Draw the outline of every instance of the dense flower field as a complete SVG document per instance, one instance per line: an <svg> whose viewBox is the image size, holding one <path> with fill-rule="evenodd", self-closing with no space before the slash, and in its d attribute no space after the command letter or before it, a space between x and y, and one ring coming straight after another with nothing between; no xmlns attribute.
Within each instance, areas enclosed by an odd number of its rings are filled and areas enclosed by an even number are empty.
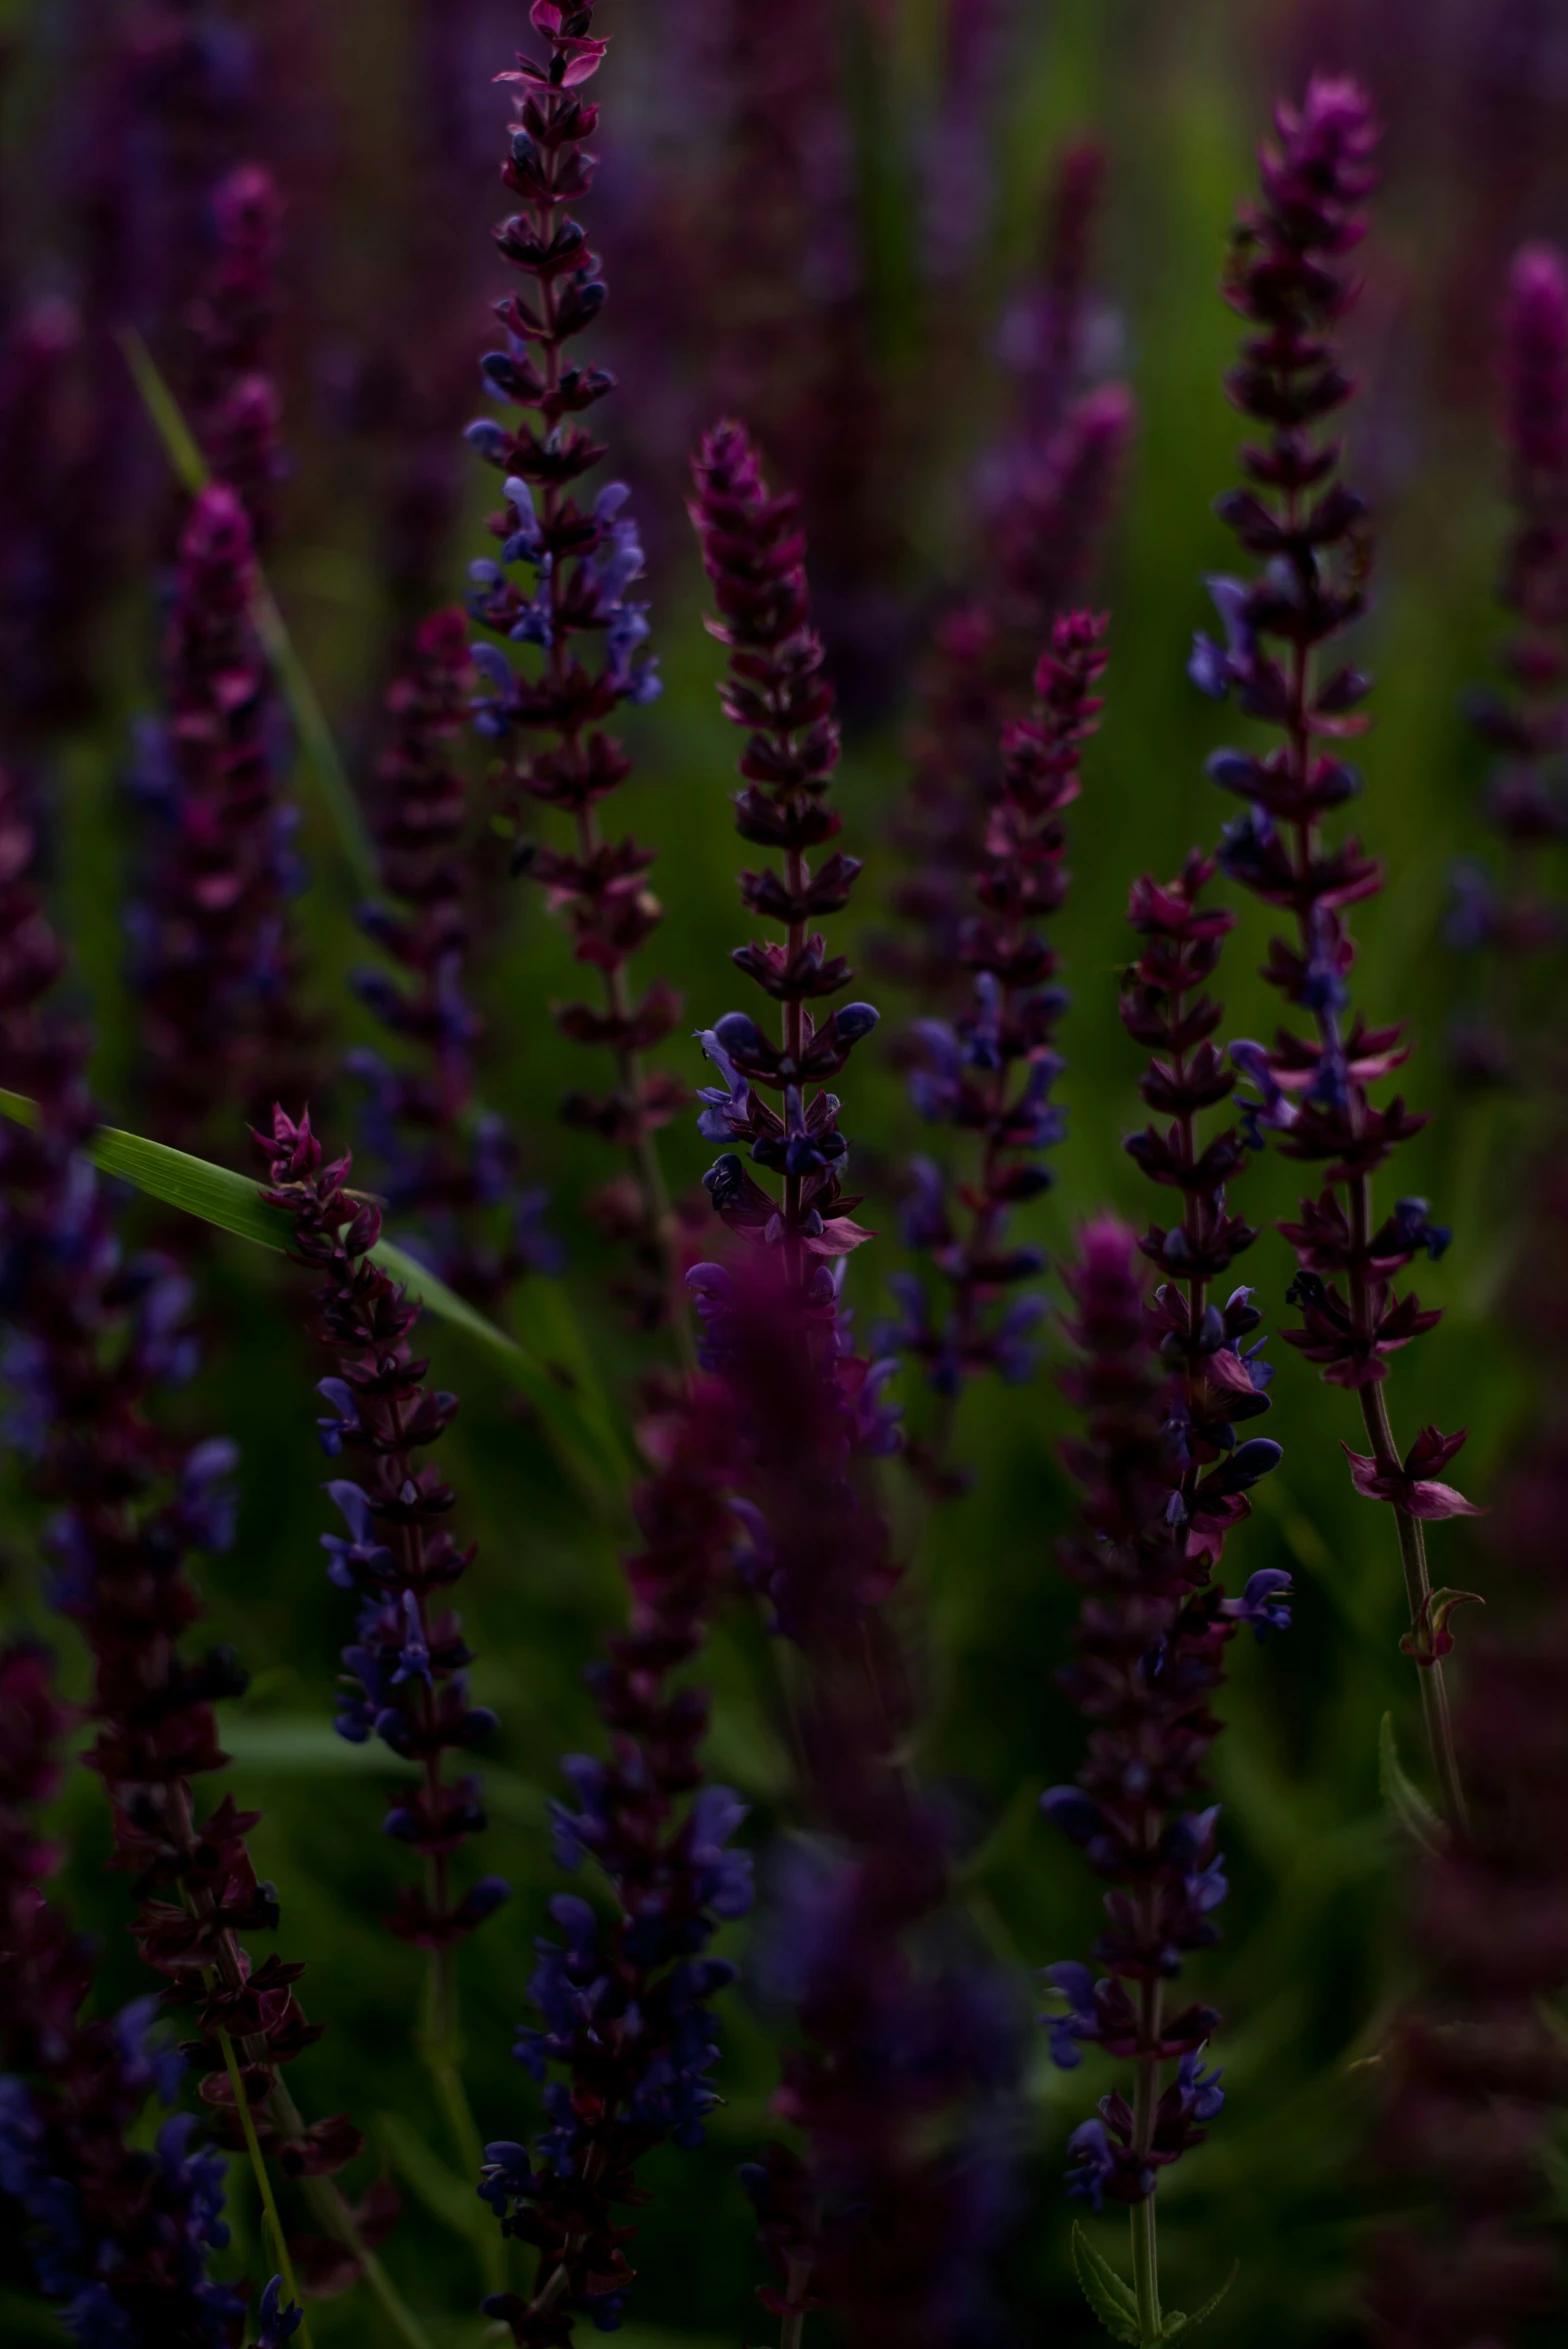
<svg viewBox="0 0 1568 2349"><path fill-rule="evenodd" d="M1559 1034L1568 799L1568 52L1553 10L1513 0L1030 7L1021 0L341 0L38 0L4 19L0 245L0 2336L102 2349L551 2349L614 2330L635 2349L952 2349L1052 2337L1529 2349L1561 2335L1568 2184L1568 1576L1568 1075Z"/></svg>

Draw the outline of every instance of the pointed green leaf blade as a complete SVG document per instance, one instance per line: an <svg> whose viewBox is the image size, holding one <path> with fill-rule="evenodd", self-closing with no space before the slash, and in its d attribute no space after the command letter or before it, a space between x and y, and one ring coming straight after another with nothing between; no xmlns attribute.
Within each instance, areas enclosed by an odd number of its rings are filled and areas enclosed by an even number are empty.
<svg viewBox="0 0 1568 2349"><path fill-rule="evenodd" d="M1407 1775L1399 1758L1391 1713L1384 1712L1379 1729L1379 1786L1384 1802L1397 1824L1425 1854L1436 1855L1445 1848L1448 1836L1442 1821Z"/></svg>
<svg viewBox="0 0 1568 2349"><path fill-rule="evenodd" d="M487 2243L497 2228L493 2213L480 2198L475 2185L464 2180L430 2149L421 2136L403 2116L390 2111L380 2114L379 2130L394 2167L440 2222L469 2241Z"/></svg>
<svg viewBox="0 0 1568 2349"><path fill-rule="evenodd" d="M1162 2338L1171 2339L1196 2327L1213 2314L1226 2297L1234 2284L1239 2271L1239 2258L1220 2287L1190 2316L1173 2311L1166 2318L1162 2327Z"/></svg>
<svg viewBox="0 0 1568 2349"><path fill-rule="evenodd" d="M544 1362L479 1312L395 1243L382 1241L371 1257L390 1277L405 1284L425 1309L483 1346L535 1408L571 1472L597 1511L606 1513L626 1483L631 1461L607 1406L596 1392L586 1396ZM90 1137L86 1153L103 1173L128 1181L145 1194L223 1230L279 1253L287 1252L293 1228L286 1212L268 1205L254 1180L172 1147L116 1128L100 1127ZM0 1114L30 1127L36 1124L36 1108L26 1097L0 1090Z"/></svg>
<svg viewBox="0 0 1568 2349"><path fill-rule="evenodd" d="M1136 2299L1131 2289L1101 2255L1092 2247L1080 2224L1075 2221L1072 2236L1072 2255L1076 2278L1092 2311L1113 2339L1137 2348L1139 2337Z"/></svg>

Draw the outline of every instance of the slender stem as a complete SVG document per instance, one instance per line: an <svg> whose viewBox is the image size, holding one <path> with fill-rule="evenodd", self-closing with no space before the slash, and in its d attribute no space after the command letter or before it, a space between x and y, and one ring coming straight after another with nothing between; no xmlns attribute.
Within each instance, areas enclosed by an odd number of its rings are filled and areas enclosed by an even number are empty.
<svg viewBox="0 0 1568 2349"><path fill-rule="evenodd" d="M1134 2285L1140 2342L1147 2349L1161 2340L1161 2316L1158 2287L1157 2255L1156 2197L1152 2189L1145 2198L1129 2207Z"/></svg>
<svg viewBox="0 0 1568 2349"><path fill-rule="evenodd" d="M435 2349L431 2338L397 2290L373 2251L365 2242L353 2211L333 2178L315 2177L300 2181L315 2214L324 2227L357 2258L364 2279L409 2349ZM275 2078L268 2104L283 2135L294 2138L304 2133L304 2121L282 2078Z"/></svg>
<svg viewBox="0 0 1568 2349"><path fill-rule="evenodd" d="M1441 1659L1417 1665L1428 1742L1445 1814L1452 1826L1466 1827L1468 1819ZM1396 1503L1394 1513L1412 1629L1417 1629L1432 1589L1425 1552L1422 1524ZM1360 1390L1364 1420L1380 1468L1397 1467L1398 1460L1381 1383Z"/></svg>
<svg viewBox="0 0 1568 2349"><path fill-rule="evenodd" d="M1146 2161L1152 2148L1159 2091L1162 1988L1159 1979L1148 1979L1140 1985L1139 2018L1139 2054L1136 2063L1132 2141L1135 2154ZM1141 2201L1130 2206L1134 2280L1141 2345L1157 2343L1162 2335L1158 2288L1156 2196L1152 2176L1150 2191ZM1141 1903L1147 1915L1147 1898Z"/></svg>
<svg viewBox="0 0 1568 2349"><path fill-rule="evenodd" d="M805 2316L804 2299L809 2273L804 2263L793 2260L786 2265L786 2299L792 2304L781 2321L780 2349L801 2349Z"/></svg>
<svg viewBox="0 0 1568 2349"><path fill-rule="evenodd" d="M232 2039L226 2029L219 2025L217 2033L257 2189L274 2244L285 2293L291 2303L303 2309L284 2232ZM302 2315L299 2333L302 2349L310 2349L309 2331Z"/></svg>

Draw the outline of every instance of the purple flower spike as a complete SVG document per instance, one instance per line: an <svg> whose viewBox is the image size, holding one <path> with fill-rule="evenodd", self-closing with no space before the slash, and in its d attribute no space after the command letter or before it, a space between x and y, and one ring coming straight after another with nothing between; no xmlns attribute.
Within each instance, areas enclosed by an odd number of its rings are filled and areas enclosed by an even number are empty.
<svg viewBox="0 0 1568 2349"><path fill-rule="evenodd" d="M556 1932L540 1939L529 1992L539 2023L519 2036L517 2058L545 2087L548 2127L533 2151L509 2140L488 2145L478 2191L510 2235L540 2250L534 2299L502 2294L485 2303L522 2344L558 2349L576 2311L601 2322L632 2280L620 2207L641 2198L634 2165L657 2145L700 2146L717 2093L709 2077L720 2053L709 2008L734 1968L705 1953L721 1922L744 1915L752 1900L751 1855L732 1846L747 1809L727 1788L701 1784L701 1746L709 1723L707 1694L672 1677L699 1652L734 1550L735 1521L727 1489L738 1462L734 1404L718 1381L703 1379L640 1431L652 1470L632 1496L643 1545L627 1562L632 1618L589 1676L611 1757L571 1756L562 1765L575 1801L554 1806L557 1858L573 1870L591 1856L615 1904L607 1922L576 1895L558 1895L549 1905Z"/></svg>
<svg viewBox="0 0 1568 2349"><path fill-rule="evenodd" d="M470 1660L457 1615L440 1602L475 1554L459 1547L444 1522L457 1498L433 1464L416 1458L441 1437L457 1411L457 1399L426 1387L408 1340L420 1308L369 1258L380 1232L380 1210L345 1193L349 1157L325 1165L307 1113L297 1124L277 1108L266 1150L271 1165L267 1200L294 1218L296 1256L318 1276L318 1332L338 1357L338 1374L324 1386L348 1389L354 1416L332 1423L336 1446L363 1462L359 1479L334 1479L325 1487L349 1532L322 1536L333 1582L361 1596L356 1639L343 1653L358 1688L344 1695L336 1727L352 1743L375 1735L401 1757L424 1765L417 1790L391 1797L385 1830L424 1855L427 1882L401 1888L390 1929L443 1959L496 1905L459 1896L452 1880L451 1856L485 1824L474 1777L443 1775L444 1758L482 1745L495 1725L493 1714L468 1702L466 1668Z"/></svg>
<svg viewBox="0 0 1568 2349"><path fill-rule="evenodd" d="M1216 1805L1197 1809L1227 1643L1241 1623L1284 1625L1289 1578L1274 1568L1254 1574L1241 1601L1228 1601L1209 1576L1229 1529L1248 1512L1244 1491L1277 1464L1280 1447L1262 1437L1239 1444L1217 1418L1227 1394L1232 1419L1265 1405L1239 1354L1238 1339L1258 1319L1243 1288L1224 1307L1194 1311L1194 1294L1167 1283L1154 1314L1145 1306L1137 1258L1168 1246L1167 1234L1142 1241L1108 1217L1088 1225L1068 1280L1079 1361L1061 1383L1083 1416L1083 1430L1065 1455L1081 1490L1080 1529L1060 1546L1060 1564L1084 1592L1075 1660L1060 1677L1093 1726L1093 1746L1076 1785L1050 1788L1040 1806L1109 1885L1095 1956L1106 1972L1098 1981L1077 1961L1053 1965L1043 1977L1066 2009L1043 2016L1057 2065L1075 2069L1081 2042L1094 2041L1139 2071L1136 2103L1112 2093L1070 2139L1069 2193L1135 2204L1153 2193L1158 2172L1199 2142L1221 2099L1194 2059L1219 2017L1203 2006L1174 2010L1166 1991L1187 1955L1218 1938L1213 1913L1226 1896ZM1190 905L1196 890L1171 896L1170 915ZM1178 2075L1161 2091L1161 2072L1174 2061Z"/></svg>
<svg viewBox="0 0 1568 2349"><path fill-rule="evenodd" d="M1513 262L1502 322L1503 426L1514 520L1505 551L1501 595L1514 624L1497 654L1505 689L1472 694L1468 714L1493 756L1483 813L1502 850L1498 874L1471 861L1455 871L1448 942L1461 952L1483 947L1512 973L1507 993L1521 1007L1529 970L1555 966L1568 926L1568 913L1554 879L1557 852L1568 833L1568 799L1560 762L1568 734L1568 257L1552 246L1522 248ZM1538 1010L1525 1019L1518 1008L1506 1029L1494 1011L1477 1009L1462 1014L1452 1047L1459 1074L1474 1085L1549 1081L1551 1045Z"/></svg>
<svg viewBox="0 0 1568 2349"><path fill-rule="evenodd" d="M614 376L573 356L574 340L598 318L608 296L599 261L567 208L592 189L599 107L587 92L608 44L592 34L592 1L571 11L535 6L530 21L547 46L549 63L527 56L496 79L511 86L517 108L501 179L522 208L494 230L500 257L524 279L524 288L495 305L508 345L481 362L486 390L522 413L514 429L487 421L469 427L470 445L503 475L504 507L490 518L500 560L475 565L469 617L506 643L530 648L520 663L495 646L474 648L487 687L475 703L476 725L504 754L503 777L518 833L513 870L537 881L570 930L575 957L601 974L602 1001L563 1003L554 1015L569 1038L610 1054L615 1078L607 1094L570 1093L562 1115L627 1154L628 1168L586 1203L605 1234L626 1247L632 1267L615 1292L640 1326L659 1327L679 1308L676 1227L658 1167L654 1134L686 1105L687 1090L670 1075L646 1068L645 1055L677 1026L681 1000L661 978L634 994L627 966L663 918L646 878L654 852L602 832L600 806L631 773L631 759L604 726L618 709L644 707L660 690L656 663L646 655L647 605L630 597L644 562L624 482L607 483L585 506L579 487L606 452L580 418L615 388ZM542 806L555 808L570 827L569 846L521 836L523 814Z"/></svg>
<svg viewBox="0 0 1568 2349"><path fill-rule="evenodd" d="M310 1034L295 1001L295 951L288 908L301 880L292 844L297 815L280 790L285 729L253 618L257 586L252 525L236 491L219 482L197 495L184 522L164 643L165 715L142 736L131 784L146 820L142 872L129 917L132 980L139 999L150 1090L160 1139L200 1150L234 1109L259 1116L279 1093L299 1094L310 1063Z"/></svg>
<svg viewBox="0 0 1568 2349"><path fill-rule="evenodd" d="M1369 97L1354 81L1316 76L1300 104L1276 109L1277 142L1262 151L1262 200L1244 209L1232 244L1224 292L1249 329L1226 389L1257 432L1241 454L1247 480L1216 508L1256 566L1249 578L1215 583L1227 635L1226 662L1248 713L1279 730L1277 747L1260 754L1222 753L1218 779L1249 802L1246 818L1227 829L1221 860L1229 877L1289 918L1290 934L1272 939L1264 972L1299 1017L1268 1048L1238 1043L1231 1055L1257 1096L1240 1104L1249 1144L1269 1133L1282 1157L1324 1167L1324 1187L1281 1227L1301 1266L1289 1293L1302 1315L1284 1337L1359 1401L1372 1455L1350 1454L1357 1490L1399 1512L1401 1551L1417 1614L1429 1587L1417 1506L1418 1475L1400 1460L1382 1387L1391 1357L1441 1318L1394 1284L1423 1243L1424 1217L1376 1217L1373 1178L1426 1121L1400 1097L1373 1098L1408 1055L1400 1026L1370 1027L1351 1004L1349 907L1381 888L1381 871L1351 835L1331 842L1326 824L1360 784L1339 746L1365 729L1366 676L1335 658L1335 644L1364 611L1372 549L1364 502L1338 477L1343 445L1328 426L1354 393L1333 338L1358 291L1348 258L1365 232L1379 130ZM1565 390L1568 306L1550 292L1548 271L1531 259L1516 290L1515 414L1524 469L1557 446L1540 417ZM1463 1813L1445 1701L1434 1689L1427 1709L1446 1812ZM1215 1097L1230 1083L1215 1063Z"/></svg>
<svg viewBox="0 0 1568 2349"><path fill-rule="evenodd" d="M558 1270L560 1251L543 1227L541 1194L518 1183L518 1141L503 1121L477 1105L474 1060L483 1025L463 996L463 972L476 925L474 852L467 789L451 749L462 732L481 647L470 655L464 616L448 608L423 621L385 698L387 740L377 765L371 816L383 886L390 901L362 912L361 925L399 970L396 982L380 971L359 974L356 988L402 1051L395 1063L362 1049L347 1064L365 1088L364 1131L390 1213L411 1251L461 1295L491 1312L524 1273Z"/></svg>
<svg viewBox="0 0 1568 2349"><path fill-rule="evenodd" d="M16 1341L11 1374L25 1377L31 1481L56 1512L46 1536L56 1569L54 1604L78 1626L90 1657L93 1738L84 1758L110 1798L115 1863L136 1883L134 1932L143 1959L164 1977L164 2001L196 2012L192 2036L224 2144L244 2145L219 2034L243 2046L243 2084L264 2143L298 2174L326 2174L353 2158L363 2138L342 2115L304 2129L278 2072L321 2036L305 2019L291 1986L302 1969L275 1954L256 1960L247 1943L280 1923L276 1892L257 1877L246 1841L258 1815L239 1811L230 1795L202 1808L198 1785L224 1766L214 1707L247 1684L232 1650L192 1651L186 1641L202 1610L191 1572L193 1549L220 1547L233 1534L236 1445L221 1436L181 1444L159 1421L160 1392L195 1363L184 1321L190 1290L163 1259L124 1260L108 1197L86 1153L100 1116L84 1082L91 1037L46 1000L65 959L27 877L33 833L15 784L0 775L0 832L7 844L0 908L0 1084L37 1104L37 1125L0 1127L0 1289ZM186 2175L185 2155L169 2154L170 2180Z"/></svg>
<svg viewBox="0 0 1568 2349"><path fill-rule="evenodd" d="M959 930L960 960L974 975L971 1008L953 1022L918 1021L909 1040L911 1098L923 1115L977 1137L979 1163L960 1188L964 1208L948 1203L948 1180L926 1159L911 1164L915 1192L906 1215L906 1239L928 1251L949 1292L942 1310L923 1300L892 1336L920 1360L941 1401L933 1427L910 1451L917 1470L936 1491L962 1490L964 1478L947 1462L953 1408L965 1378L989 1370L1012 1379L1027 1375L1031 1350L1018 1342L1031 1323L1008 1293L1044 1268L1039 1251L1006 1245L1011 1209L1046 1190L1051 1179L1038 1156L1063 1138L1066 1119L1049 1097L1063 1066L1052 1042L1067 996L1054 982L1056 959L1042 926L1067 895L1065 810L1078 795L1082 747L1097 727L1102 704L1094 689L1107 664L1105 619L1079 611L1058 620L1035 674L1035 715L1006 729L1001 779L973 871L972 892L980 910L966 913Z"/></svg>
<svg viewBox="0 0 1568 2349"><path fill-rule="evenodd" d="M748 732L736 818L741 838L783 851L784 869L741 873L741 895L749 911L782 927L785 939L736 948L732 960L780 1006L777 1046L742 1012L729 1013L699 1039L730 1087L728 1097L707 1087L699 1130L710 1139L748 1144L751 1161L783 1178L777 1197L749 1178L731 1152L705 1178L715 1209L732 1228L762 1246L781 1246L796 1278L809 1279L814 1265L845 1256L871 1235L852 1219L858 1199L842 1195L848 1145L837 1124L839 1100L825 1087L878 1022L876 1007L856 1001L822 1018L807 1007L846 988L855 974L811 923L846 906L861 864L836 849L813 869L807 852L837 837L842 820L825 802L840 753L836 705L812 617L796 498L770 492L744 428L726 421L705 435L693 464L696 494L691 510L720 616L707 625L729 652L729 675L720 693L726 716ZM782 1114L769 1106L757 1088L780 1093Z"/></svg>

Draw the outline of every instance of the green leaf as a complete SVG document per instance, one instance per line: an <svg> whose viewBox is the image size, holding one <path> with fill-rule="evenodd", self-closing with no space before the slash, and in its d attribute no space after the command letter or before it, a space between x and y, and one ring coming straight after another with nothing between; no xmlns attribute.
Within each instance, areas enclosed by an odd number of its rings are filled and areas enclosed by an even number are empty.
<svg viewBox="0 0 1568 2349"><path fill-rule="evenodd" d="M382 2113L377 2127L394 2166L439 2222L469 2241L486 2243L496 2230L497 2222L489 2207L479 2199L476 2184L465 2181L433 2152L405 2118L391 2111Z"/></svg>
<svg viewBox="0 0 1568 2349"><path fill-rule="evenodd" d="M1136 2301L1133 2291L1091 2245L1080 2224L1075 2221L1072 2236L1072 2260L1079 2285L1094 2314L1115 2340L1137 2347L1140 2340Z"/></svg>
<svg viewBox="0 0 1568 2349"><path fill-rule="evenodd" d="M247 1718L243 1713L223 1719L220 1741L236 1765L276 1775L313 1777L327 1775L378 1773L398 1775L418 1774L419 1764L402 1759L377 1738L358 1745L338 1735L328 1722L312 1716L277 1715Z"/></svg>
<svg viewBox="0 0 1568 2349"><path fill-rule="evenodd" d="M364 894L375 893L380 883L376 863L356 798L325 713L274 596L258 568L252 618L293 721L305 758L314 774L357 889ZM199 446L144 340L132 326L120 329L119 340L138 391L178 479L192 497L208 486L212 477Z"/></svg>
<svg viewBox="0 0 1568 2349"><path fill-rule="evenodd" d="M1425 1854L1439 1854L1448 1843L1445 1825L1406 1774L1398 1753L1391 1713L1384 1712L1379 1729L1379 1786L1384 1802L1398 1825Z"/></svg>
<svg viewBox="0 0 1568 2349"><path fill-rule="evenodd" d="M570 1364L558 1372L485 1317L396 1244L382 1240L370 1254L388 1276L405 1284L425 1309L482 1345L535 1407L561 1457L597 1514L610 1514L629 1474L629 1459L606 1404L596 1391L584 1395ZM114 1128L100 1126L88 1138L86 1153L97 1168L202 1221L280 1253L288 1249L293 1230L288 1213L267 1204L253 1180L164 1144ZM28 1127L36 1126L36 1106L24 1096L0 1090L0 1113Z"/></svg>
<svg viewBox="0 0 1568 2349"><path fill-rule="evenodd" d="M1166 2316L1162 2328L1162 2339L1171 2339L1199 2325L1212 2315L1229 2293L1239 2272L1239 2259L1221 2285L1190 2317L1174 2310Z"/></svg>

